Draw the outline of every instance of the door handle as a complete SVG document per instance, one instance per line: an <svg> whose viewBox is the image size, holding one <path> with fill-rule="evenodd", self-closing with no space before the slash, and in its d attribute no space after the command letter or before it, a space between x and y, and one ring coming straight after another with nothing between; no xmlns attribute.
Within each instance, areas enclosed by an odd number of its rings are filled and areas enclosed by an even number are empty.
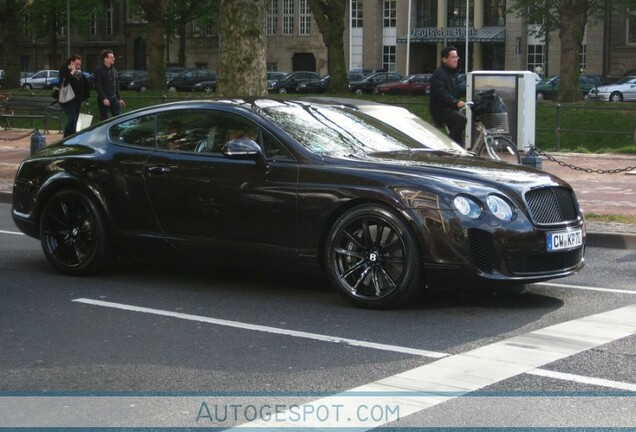
<svg viewBox="0 0 636 432"><path fill-rule="evenodd" d="M152 166L147 168L147 172L151 175L155 175L159 176L160 175L164 175L170 172L172 170L168 167L162 166Z"/></svg>

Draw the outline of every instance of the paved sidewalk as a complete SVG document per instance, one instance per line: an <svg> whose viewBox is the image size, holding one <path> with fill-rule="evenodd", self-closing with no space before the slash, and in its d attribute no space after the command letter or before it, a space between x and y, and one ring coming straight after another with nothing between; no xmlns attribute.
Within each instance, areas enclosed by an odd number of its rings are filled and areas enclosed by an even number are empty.
<svg viewBox="0 0 636 432"><path fill-rule="evenodd" d="M563 178L571 184L575 190L580 203L586 214L616 215L636 217L636 155L613 155L609 154L595 155L567 153L547 153L557 161L542 157L542 169ZM29 155L31 138L27 129L0 129L0 202L10 202L10 195L15 172L20 162ZM595 246L636 249L636 224L612 223L601 223L592 221L587 223L588 237L588 245ZM61 138L61 134L51 133L44 135L46 143L50 144ZM623 171L629 167L635 167L629 171Z"/></svg>

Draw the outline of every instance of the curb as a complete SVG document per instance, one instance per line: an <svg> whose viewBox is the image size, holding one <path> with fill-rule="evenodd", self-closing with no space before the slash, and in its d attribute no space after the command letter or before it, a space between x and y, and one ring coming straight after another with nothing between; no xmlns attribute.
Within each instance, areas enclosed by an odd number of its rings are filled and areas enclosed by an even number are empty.
<svg viewBox="0 0 636 432"><path fill-rule="evenodd" d="M623 249L636 250L636 234L624 233L592 232L587 231L586 247L593 247L617 249ZM0 203L12 203L12 193L0 191Z"/></svg>

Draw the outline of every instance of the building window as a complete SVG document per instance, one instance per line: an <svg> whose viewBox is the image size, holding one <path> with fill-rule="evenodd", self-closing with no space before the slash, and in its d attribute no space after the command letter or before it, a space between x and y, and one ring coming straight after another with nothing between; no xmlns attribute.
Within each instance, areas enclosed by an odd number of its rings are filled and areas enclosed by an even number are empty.
<svg viewBox="0 0 636 432"><path fill-rule="evenodd" d="M23 36L26 40L31 38L31 33L29 25L29 16L28 14L24 14L23 19Z"/></svg>
<svg viewBox="0 0 636 432"><path fill-rule="evenodd" d="M311 11L309 6L307 0L300 0L299 7L299 34L304 35L309 35L311 31Z"/></svg>
<svg viewBox="0 0 636 432"><path fill-rule="evenodd" d="M484 26L505 26L506 22L506 0L484 0Z"/></svg>
<svg viewBox="0 0 636 432"><path fill-rule="evenodd" d="M97 34L97 16L94 12L90 17L89 26L89 35L92 36L96 36Z"/></svg>
<svg viewBox="0 0 636 432"><path fill-rule="evenodd" d="M278 0L271 0L269 4L267 15L267 35L274 35L277 33L278 21Z"/></svg>
<svg viewBox="0 0 636 432"><path fill-rule="evenodd" d="M109 35L113 35L114 32L113 27L113 1L111 0L107 0L106 5L106 34Z"/></svg>
<svg viewBox="0 0 636 432"><path fill-rule="evenodd" d="M396 1L384 1L384 27L396 27Z"/></svg>
<svg viewBox="0 0 636 432"><path fill-rule="evenodd" d="M266 63L266 71L269 72L277 72L278 70L278 64L275 62L270 62Z"/></svg>
<svg viewBox="0 0 636 432"><path fill-rule="evenodd" d="M57 36L60 37L65 36L66 34L66 26L61 26L57 28Z"/></svg>
<svg viewBox="0 0 636 432"><path fill-rule="evenodd" d="M351 28L363 28L363 4L362 0L351 0Z"/></svg>
<svg viewBox="0 0 636 432"><path fill-rule="evenodd" d="M206 19L205 26L205 36L212 36L213 34L214 27L214 23L213 19L209 17L209 18Z"/></svg>
<svg viewBox="0 0 636 432"><path fill-rule="evenodd" d="M581 72L584 72L586 68L587 45L585 44L586 43L582 44L581 49L579 55L579 67Z"/></svg>
<svg viewBox="0 0 636 432"><path fill-rule="evenodd" d="M416 27L420 28L423 27L437 27L437 7L438 3L437 0L418 0L416 10Z"/></svg>
<svg viewBox="0 0 636 432"><path fill-rule="evenodd" d="M294 0L283 0L283 35L294 35Z"/></svg>
<svg viewBox="0 0 636 432"><path fill-rule="evenodd" d="M545 59L545 47L542 43L537 45L528 45L527 50L528 54L527 61L527 70L534 72L541 71L540 74L541 76L544 69Z"/></svg>
<svg viewBox="0 0 636 432"><path fill-rule="evenodd" d="M385 45L383 48L383 69L390 72L394 72L396 69L396 45L388 45L390 46Z"/></svg>
<svg viewBox="0 0 636 432"><path fill-rule="evenodd" d="M628 9L627 11L626 38L627 38L626 43L628 45L636 45L636 9L632 10Z"/></svg>
<svg viewBox="0 0 636 432"><path fill-rule="evenodd" d="M447 27L465 27L466 23L466 18L468 15L466 9L466 0L448 0L447 19ZM469 24L474 22L473 15L470 11ZM470 6L473 6L474 2L470 2Z"/></svg>

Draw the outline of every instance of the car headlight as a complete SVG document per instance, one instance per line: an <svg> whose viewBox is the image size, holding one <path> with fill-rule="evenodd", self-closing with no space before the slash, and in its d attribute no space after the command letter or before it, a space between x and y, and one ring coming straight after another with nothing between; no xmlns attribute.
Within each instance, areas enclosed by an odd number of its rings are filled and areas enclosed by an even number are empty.
<svg viewBox="0 0 636 432"><path fill-rule="evenodd" d="M482 215L482 209L480 205L474 200L466 196L459 195L454 198L453 203L456 209L463 215L471 219L479 219Z"/></svg>
<svg viewBox="0 0 636 432"><path fill-rule="evenodd" d="M487 205L491 212L499 219L505 221L510 221L514 219L515 213L512 207L502 198L496 195L489 195L487 198Z"/></svg>

